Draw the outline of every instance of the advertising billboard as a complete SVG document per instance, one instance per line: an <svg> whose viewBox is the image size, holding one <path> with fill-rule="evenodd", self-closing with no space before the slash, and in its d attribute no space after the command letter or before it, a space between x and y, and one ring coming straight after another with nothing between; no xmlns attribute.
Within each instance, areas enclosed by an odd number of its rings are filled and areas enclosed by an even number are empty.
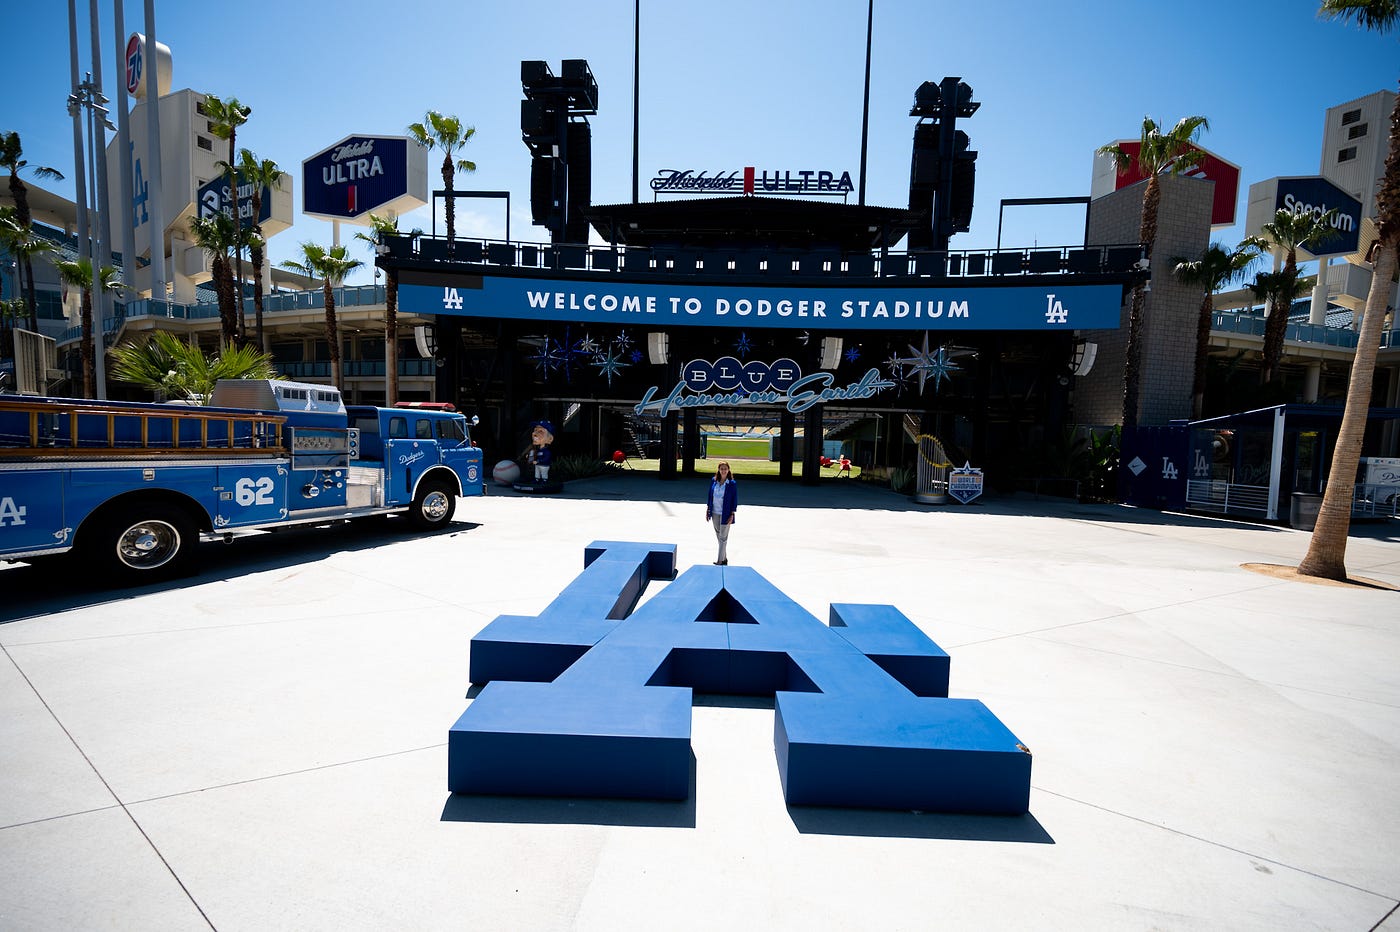
<svg viewBox="0 0 1400 932"><path fill-rule="evenodd" d="M1236 222L1236 207L1239 192L1241 172L1240 168L1209 151L1193 145L1200 154L1197 165L1183 174L1187 176L1215 182L1211 216L1211 227L1230 226ZM1136 157L1140 147L1140 140L1120 140L1115 143L1135 161L1126 171L1118 171L1112 160L1105 156L1096 154L1091 196L1097 198L1144 180L1145 176L1136 168Z"/></svg>
<svg viewBox="0 0 1400 932"><path fill-rule="evenodd" d="M303 161L303 213L323 219L353 221L372 212L401 214L427 203L427 173L426 150L407 137L364 136L351 135Z"/></svg>

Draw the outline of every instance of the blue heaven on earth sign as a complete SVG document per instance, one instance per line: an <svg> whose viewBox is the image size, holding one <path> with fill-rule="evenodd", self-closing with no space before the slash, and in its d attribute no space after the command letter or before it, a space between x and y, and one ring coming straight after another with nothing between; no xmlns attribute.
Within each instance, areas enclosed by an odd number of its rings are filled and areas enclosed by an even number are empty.
<svg viewBox="0 0 1400 932"><path fill-rule="evenodd" d="M871 367L858 381L842 386L835 386L835 376L829 372L819 372L804 376L796 362L788 358L781 358L770 363L759 360L740 361L732 356L712 361L697 359L686 363L681 370L681 378L666 396L660 396L658 386L649 387L640 402L633 407L638 416L653 411L663 418L674 408L782 404L792 413L801 413L816 404L834 401L864 400L883 390L895 387L895 383L881 377L879 370Z"/></svg>
<svg viewBox="0 0 1400 932"><path fill-rule="evenodd" d="M592 282L461 275L454 284L399 284L399 308L407 314L446 315L635 326L732 326L835 330L849 329L930 330L1043 330L1114 329L1120 325L1121 285L1065 285L1051 290L1021 286L969 288L949 287L816 287Z"/></svg>
<svg viewBox="0 0 1400 932"><path fill-rule="evenodd" d="M826 625L749 567L699 565L677 577L675 544L595 541L584 550L584 571L536 617L499 615L470 641L469 678L475 684L486 684L448 732L448 789L454 793L679 800L689 798L693 755L690 744L692 692L772 697L778 775L788 804L1020 815L1028 811L1032 757L1028 749L977 699L948 698L950 656L891 605L833 604ZM637 609L649 580L675 580Z"/></svg>

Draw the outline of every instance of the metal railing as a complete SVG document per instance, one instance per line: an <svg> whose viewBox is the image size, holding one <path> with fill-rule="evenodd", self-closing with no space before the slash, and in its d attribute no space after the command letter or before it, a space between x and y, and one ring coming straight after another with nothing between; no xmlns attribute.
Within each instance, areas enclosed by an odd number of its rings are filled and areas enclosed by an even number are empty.
<svg viewBox="0 0 1400 932"><path fill-rule="evenodd" d="M115 315L103 323L108 345L126 322L142 319L198 321L218 319L220 313L216 303L198 302L192 304L144 298L130 301L124 306L119 306ZM270 314L324 309L324 290L317 288L308 291L276 292L264 296L264 312ZM382 305L386 299L385 285L343 286L332 289L337 308L349 308ZM57 345L61 347L81 340L81 326L67 328L56 338ZM252 300L248 297L245 301L245 311L251 320L254 309Z"/></svg>
<svg viewBox="0 0 1400 932"><path fill-rule="evenodd" d="M1330 327L1323 324L1314 324L1303 322L1288 323L1285 333L1285 340L1302 344L1327 346L1355 350L1359 341L1359 332L1348 327ZM1246 311L1213 312L1211 328L1213 332L1239 334L1263 337L1265 326L1265 318L1259 314ZM1380 347L1384 349L1400 346L1400 328L1382 332Z"/></svg>
<svg viewBox="0 0 1400 932"><path fill-rule="evenodd" d="M1244 514L1254 516L1266 516L1268 512L1269 487L1234 483L1222 480L1187 480L1186 502L1189 507L1228 514Z"/></svg>
<svg viewBox="0 0 1400 932"><path fill-rule="evenodd" d="M819 278L976 279L1037 276L1114 275L1146 274L1141 244L951 251L885 251L851 252L788 249L684 248L532 244L506 241L403 235L386 237L387 256L397 259L528 269L656 276L679 274L700 278Z"/></svg>

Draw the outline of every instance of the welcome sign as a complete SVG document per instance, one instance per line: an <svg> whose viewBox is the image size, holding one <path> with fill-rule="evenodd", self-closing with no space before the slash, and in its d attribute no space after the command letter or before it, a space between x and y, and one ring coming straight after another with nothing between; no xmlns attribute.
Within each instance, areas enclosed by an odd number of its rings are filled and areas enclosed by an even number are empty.
<svg viewBox="0 0 1400 932"><path fill-rule="evenodd" d="M672 283L607 282L432 274L435 284L399 283L399 310L410 314L464 316L636 326L720 326L836 330L1042 330L1115 329L1120 325L1121 285L1067 285L1051 289L1022 287L824 286L705 285L687 281Z"/></svg>

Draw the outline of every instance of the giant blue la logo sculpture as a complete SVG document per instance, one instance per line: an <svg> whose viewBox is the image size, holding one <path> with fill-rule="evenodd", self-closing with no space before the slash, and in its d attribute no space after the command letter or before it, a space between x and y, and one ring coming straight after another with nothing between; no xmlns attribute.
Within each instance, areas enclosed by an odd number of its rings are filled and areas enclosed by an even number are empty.
<svg viewBox="0 0 1400 932"><path fill-rule="evenodd" d="M979 700L948 698L949 656L892 605L833 604L826 626L749 567L696 566L676 578L676 545L599 541L585 548L585 570L537 617L499 616L471 640L469 679L487 684L450 730L448 780L452 793L681 799L689 795L692 692L776 697L774 739L780 776L787 804L1021 814L1028 808L1032 755ZM640 609L633 611L649 580L675 580Z"/></svg>

